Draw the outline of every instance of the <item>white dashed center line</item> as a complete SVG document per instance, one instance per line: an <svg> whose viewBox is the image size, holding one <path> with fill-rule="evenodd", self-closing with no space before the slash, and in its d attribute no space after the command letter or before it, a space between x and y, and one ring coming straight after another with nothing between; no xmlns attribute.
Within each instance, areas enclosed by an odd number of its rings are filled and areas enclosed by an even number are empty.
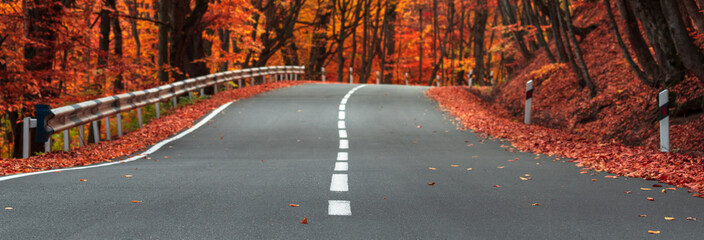
<svg viewBox="0 0 704 240"><path fill-rule="evenodd" d="M338 119L339 139L340 137L339 150L345 150L349 149L348 133L347 133L345 121L346 117L346 104L353 93L360 88L367 86L365 85L361 85L354 88L347 93L341 101L339 106ZM352 216L350 200L329 200L328 214L332 216ZM335 192L349 192L348 174L344 173L334 173L331 180L330 191ZM334 172L348 172L349 168L349 162L348 164L349 156L348 151L339 151L337 157L337 161L334 167Z"/></svg>

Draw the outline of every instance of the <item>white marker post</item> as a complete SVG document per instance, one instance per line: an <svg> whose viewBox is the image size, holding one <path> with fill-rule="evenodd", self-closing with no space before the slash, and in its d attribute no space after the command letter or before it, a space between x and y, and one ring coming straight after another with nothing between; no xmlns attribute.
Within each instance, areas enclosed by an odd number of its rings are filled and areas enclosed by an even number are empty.
<svg viewBox="0 0 704 240"><path fill-rule="evenodd" d="M349 83L353 83L354 82L353 79L353 69L351 66L349 69Z"/></svg>
<svg viewBox="0 0 704 240"><path fill-rule="evenodd" d="M669 91L666 89L659 93L659 97L658 99L659 105L659 114L660 136L660 152L670 152L669 129L669 120L668 99L668 95Z"/></svg>
<svg viewBox="0 0 704 240"><path fill-rule="evenodd" d="M490 73L490 77L491 85L494 86L494 73L492 70Z"/></svg>
<svg viewBox="0 0 704 240"><path fill-rule="evenodd" d="M467 75L468 79L468 86L471 87L472 85L472 80L473 80L471 76L473 73L473 68L471 71L470 69Z"/></svg>
<svg viewBox="0 0 704 240"><path fill-rule="evenodd" d="M405 85L409 85L409 75L406 71L405 76Z"/></svg>
<svg viewBox="0 0 704 240"><path fill-rule="evenodd" d="M325 72L325 68L323 67L321 68L322 74L321 73L322 78L322 82L325 82L326 80Z"/></svg>
<svg viewBox="0 0 704 240"><path fill-rule="evenodd" d="M380 83L380 75L379 71L376 71L376 84L379 85Z"/></svg>
<svg viewBox="0 0 704 240"><path fill-rule="evenodd" d="M440 81L440 76L438 75L436 75L436 86L439 87L441 86Z"/></svg>
<svg viewBox="0 0 704 240"><path fill-rule="evenodd" d="M533 91L533 81L531 80L526 83L526 97L525 104L524 119L524 123L526 124L530 124L531 122L530 116L531 112L531 108Z"/></svg>

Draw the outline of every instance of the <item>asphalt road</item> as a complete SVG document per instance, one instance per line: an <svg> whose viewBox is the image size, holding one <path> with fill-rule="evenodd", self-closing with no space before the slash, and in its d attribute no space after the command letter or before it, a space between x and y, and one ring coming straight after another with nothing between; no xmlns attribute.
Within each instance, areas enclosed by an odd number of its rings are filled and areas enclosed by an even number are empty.
<svg viewBox="0 0 704 240"><path fill-rule="evenodd" d="M0 239L652 239L701 239L704 232L704 199L694 198L684 189L661 191L665 187L651 187L657 182L622 177L610 179L603 173L580 174L580 169L565 159L506 151L511 144L497 139L479 137L470 131L456 130L456 125L439 111L436 104L425 96L423 87L360 85L304 85L274 91L231 104L200 128L140 160L90 169L55 172L0 181ZM660 234L649 234L647 230L659 230ZM309 224L300 224L305 215ZM686 217L700 218L694 222Z"/></svg>

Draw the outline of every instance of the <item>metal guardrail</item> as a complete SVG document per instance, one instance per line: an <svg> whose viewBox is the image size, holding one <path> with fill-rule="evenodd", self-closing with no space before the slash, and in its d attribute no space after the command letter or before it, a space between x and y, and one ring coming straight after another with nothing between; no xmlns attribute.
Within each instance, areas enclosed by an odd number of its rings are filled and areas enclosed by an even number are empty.
<svg viewBox="0 0 704 240"><path fill-rule="evenodd" d="M151 104L155 104L157 119L159 115L159 108L158 103L172 98L172 105L177 106L177 96L185 94L200 90L202 95L204 88L213 86L216 94L218 84L237 80L239 89L242 87L242 80L249 79L254 82L255 78L268 76L270 81L283 81L298 80L298 74L304 74L304 66L273 66L267 67L252 68L212 74L189 79L145 90L116 95L78 103L53 109L49 109L48 105L36 105L36 113L37 119L25 118L23 153L24 158L29 157L29 129L36 127L35 142L41 143L45 142L45 149L47 153L51 150L50 135L64 130L64 151L69 151L69 134L68 129L75 127L80 127L79 133L81 140L81 146L84 145L83 128L85 124L93 123L94 132L98 131L96 121L105 118L106 122L106 138L110 141L109 117L117 115L118 129L118 135L122 136L121 117L121 112L137 109L140 126L142 126L141 107ZM95 142L100 141L96 137Z"/></svg>

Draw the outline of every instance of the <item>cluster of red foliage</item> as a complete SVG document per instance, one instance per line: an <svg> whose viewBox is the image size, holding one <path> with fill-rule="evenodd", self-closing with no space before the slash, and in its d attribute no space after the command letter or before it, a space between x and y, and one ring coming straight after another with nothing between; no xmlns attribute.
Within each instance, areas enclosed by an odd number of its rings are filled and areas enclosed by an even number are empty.
<svg viewBox="0 0 704 240"><path fill-rule="evenodd" d="M602 143L560 130L536 125L526 125L508 117L510 113L504 109L485 102L473 94L465 87L445 87L443 88L434 88L428 91L429 96L439 102L440 106L450 112L466 128L495 137L509 140L513 146L521 150L550 155L556 155L575 159L577 166L589 167L597 171L604 171L630 177L636 177L655 180L681 187L686 187L698 192L704 192L704 157L697 157L685 154L662 153L650 147L628 146L617 143ZM695 193L695 196L703 197L703 195Z"/></svg>
<svg viewBox="0 0 704 240"><path fill-rule="evenodd" d="M105 141L68 152L54 152L24 159L0 159L0 175L39 171L77 166L89 165L95 163L103 162L129 155L144 149L190 126L197 120L209 112L230 101L246 98L265 92L280 88L309 83L308 81L291 81L289 82L277 82L221 92L209 99L176 109L170 114L159 119L155 119L147 124L141 129L128 133L122 137L112 141Z"/></svg>
<svg viewBox="0 0 704 240"><path fill-rule="evenodd" d="M581 40L580 46L583 50L585 63L599 91L596 97L590 99L588 89L580 86L580 77L576 75L568 64L551 64L543 51L536 52L535 58L513 73L509 81L500 85L490 93L472 90L474 93L482 95L482 99L492 103L498 108L505 108L511 116L522 117L524 106L525 84L529 79L534 82L532 123L569 132L602 143L619 143L631 146L642 146L653 150L658 148L659 142L657 115L657 97L659 90L645 85L637 78L623 57L611 28L605 8L601 3L587 7L577 7L575 25L582 26L597 24L597 28ZM678 152L701 156L704 151L704 115L671 118L671 149ZM704 94L704 84L690 74L683 82L668 90L677 97L669 100L680 104ZM617 18L621 18L617 10Z"/></svg>

